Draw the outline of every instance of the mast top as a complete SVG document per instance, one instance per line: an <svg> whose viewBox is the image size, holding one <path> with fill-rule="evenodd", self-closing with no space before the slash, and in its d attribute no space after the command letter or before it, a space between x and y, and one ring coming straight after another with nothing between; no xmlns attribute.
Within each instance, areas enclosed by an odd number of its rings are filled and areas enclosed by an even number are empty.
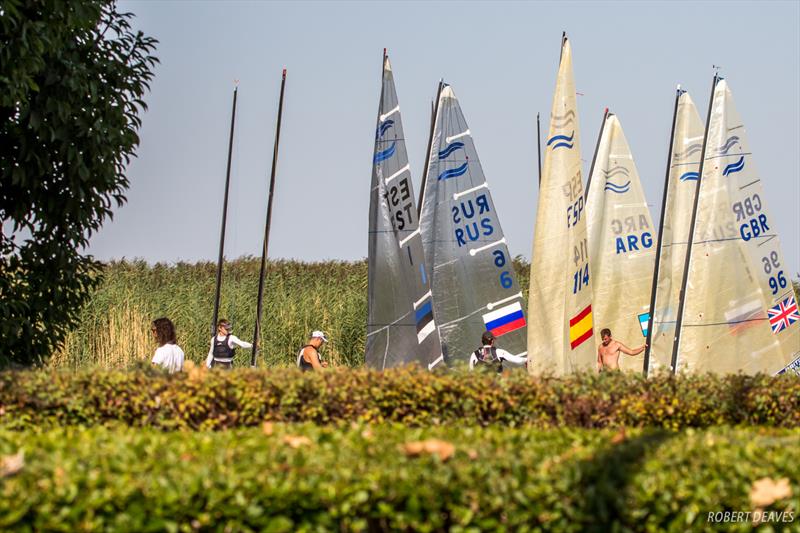
<svg viewBox="0 0 800 533"><path fill-rule="evenodd" d="M287 70L285 67L282 72L282 78L284 79L286 78Z"/></svg>

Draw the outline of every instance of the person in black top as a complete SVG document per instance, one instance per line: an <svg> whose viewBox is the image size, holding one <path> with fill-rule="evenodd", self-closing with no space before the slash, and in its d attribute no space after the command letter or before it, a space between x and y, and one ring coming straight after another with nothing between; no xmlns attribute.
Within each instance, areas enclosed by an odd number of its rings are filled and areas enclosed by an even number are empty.
<svg viewBox="0 0 800 533"><path fill-rule="evenodd" d="M207 367L214 368L231 369L233 360L235 355L234 344L243 348L252 348L252 344L241 340L232 333L232 327L231 322L225 319L220 319L217 325L217 334L212 338L209 352L206 361Z"/></svg>
<svg viewBox="0 0 800 533"><path fill-rule="evenodd" d="M471 371L476 369L486 371L501 373L503 372L503 363L507 362L519 365L527 363L527 357L523 356L516 356L504 350L494 347L495 335L489 331L485 331L482 336L482 346L473 352L470 358L469 367Z"/></svg>
<svg viewBox="0 0 800 533"><path fill-rule="evenodd" d="M297 359L297 365L302 371L321 370L327 367L328 363L322 360L319 351L322 345L329 340L323 332L318 330L312 332L307 344L300 349Z"/></svg>

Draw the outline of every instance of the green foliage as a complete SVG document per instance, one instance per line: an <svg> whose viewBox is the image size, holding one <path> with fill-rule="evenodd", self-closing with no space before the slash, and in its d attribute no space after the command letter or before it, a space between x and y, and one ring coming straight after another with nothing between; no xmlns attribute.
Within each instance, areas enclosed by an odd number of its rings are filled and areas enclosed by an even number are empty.
<svg viewBox="0 0 800 533"><path fill-rule="evenodd" d="M762 509L797 519L800 431L756 428L723 428L675 433L664 430L603 431L457 428L410 429L397 426L355 426L347 428L279 425L264 428L217 433L164 432L126 428L65 428L27 433L0 431L0 456L24 453L24 467L2 481L4 496L0 501L0 528L5 530L68 531L486 531L656 531L751 530L752 521L724 525L707 521L711 511L756 511L749 495L755 481L766 477L773 481L788 478L792 495L777 497ZM410 454L409 443L438 438L436 446L443 454ZM772 527L792 527L791 523L772 523Z"/></svg>
<svg viewBox="0 0 800 533"><path fill-rule="evenodd" d="M130 29L131 14L119 13L112 0L5 0L0 9L0 181L0 220L4 225L0 240L0 366L42 364L76 321L79 310L98 281L99 264L80 252L111 213L111 207L125 202L124 192L129 185L124 172L138 144L139 112L146 107L142 98L153 75L155 40Z"/></svg>
<svg viewBox="0 0 800 533"><path fill-rule="evenodd" d="M0 372L0 425L17 429L58 425L92 425L119 422L134 426L170 429L225 429L257 425L264 420L326 424L361 422L394 422L416 426L447 425L485 425L601 428L610 426L680 428L732 424L800 427L800 380L795 376L657 376L646 379L637 375L609 374L581 374L560 379L531 377L521 371L504 377L481 374L450 373L438 375L413 368L378 371L345 369L303 374L296 370L260 370L208 371L198 368L171 377L159 371Z"/></svg>
<svg viewBox="0 0 800 533"><path fill-rule="evenodd" d="M96 366L107 368L125 368L133 361L152 357L155 345L149 330L151 320L166 315L176 324L178 343L191 361L203 361L208 353L215 280L215 265L211 263L164 265L149 265L142 261L113 262L105 267L103 281L81 313L79 323L68 336L64 350L57 354L52 363L56 367L81 368ZM259 363L270 367L293 366L299 348L312 330L321 329L329 333L330 342L324 348L323 355L333 364L355 367L364 365L367 306L367 261L310 263L281 260L269 262L266 276ZM235 334L245 340L252 340L255 320L259 265L259 259L243 258L225 263L220 316L233 320ZM527 294L528 265L517 259L515 265L523 293ZM235 366L249 366L249 350L237 350Z"/></svg>

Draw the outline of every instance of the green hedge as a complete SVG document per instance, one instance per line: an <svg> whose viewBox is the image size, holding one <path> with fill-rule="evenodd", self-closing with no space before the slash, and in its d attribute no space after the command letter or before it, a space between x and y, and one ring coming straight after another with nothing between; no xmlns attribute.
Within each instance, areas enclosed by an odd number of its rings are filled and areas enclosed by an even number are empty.
<svg viewBox="0 0 800 533"><path fill-rule="evenodd" d="M20 429L43 425L93 425L116 421L131 425L164 428L221 429L259 425L264 420L325 424L358 421L380 422L389 421L418 426L447 424L470 425L532 425L538 427L574 426L591 428L615 426L680 428L730 424L800 427L800 379L795 376L726 376L654 377L646 380L638 376L618 374L578 375L561 379L536 379L519 372L499 378L491 375L454 373L438 375L410 368L382 372L349 369L303 374L295 370L191 371L174 377L155 371L121 372L0 372L0 425Z"/></svg>
<svg viewBox="0 0 800 533"><path fill-rule="evenodd" d="M800 465L797 460L800 430L716 428L702 431L632 430L620 434L610 430L549 430L494 428L446 428L410 429L394 426L357 426L341 429L303 425L289 425L218 433L164 432L127 428L69 428L40 432L0 432L0 453L5 467L24 453L24 464L16 474L6 470L0 501L0 529L55 531L334 531L392 530L449 531L622 531L750 530L752 523L722 524L707 521L709 513L767 511L795 522L771 524L774 528L799 526ZM756 481L768 478L767 484L789 482L790 496L784 492L776 501L754 502L749 495ZM409 455L409 443L436 438L445 459L435 454Z"/></svg>

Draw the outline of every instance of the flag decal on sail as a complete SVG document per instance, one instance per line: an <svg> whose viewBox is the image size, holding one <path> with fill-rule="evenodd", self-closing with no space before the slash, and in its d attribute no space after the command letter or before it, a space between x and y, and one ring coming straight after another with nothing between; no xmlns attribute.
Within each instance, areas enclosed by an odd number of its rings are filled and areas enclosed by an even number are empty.
<svg viewBox="0 0 800 533"><path fill-rule="evenodd" d="M639 323L644 337L647 337L648 333L648 327L650 319L650 313L646 312L638 315Z"/></svg>
<svg viewBox="0 0 800 533"><path fill-rule="evenodd" d="M724 313L724 315L730 329L731 334L735 335L749 327L758 324L759 319L763 320L763 313L760 301L754 300Z"/></svg>
<svg viewBox="0 0 800 533"><path fill-rule="evenodd" d="M422 343L427 336L435 330L435 323L433 318L432 303L430 298L426 301L415 310L416 326L417 335L419 343Z"/></svg>
<svg viewBox="0 0 800 533"><path fill-rule="evenodd" d="M592 336L593 332L592 314L591 305L589 305L569 321L569 331L570 345L571 349L574 349Z"/></svg>
<svg viewBox="0 0 800 533"><path fill-rule="evenodd" d="M526 323L524 315L519 301L483 315L483 319L487 329L496 336L500 336L515 330L525 327Z"/></svg>
<svg viewBox="0 0 800 533"><path fill-rule="evenodd" d="M769 321L773 333L778 333L800 319L800 313L796 302L794 296L790 296L768 310Z"/></svg>

